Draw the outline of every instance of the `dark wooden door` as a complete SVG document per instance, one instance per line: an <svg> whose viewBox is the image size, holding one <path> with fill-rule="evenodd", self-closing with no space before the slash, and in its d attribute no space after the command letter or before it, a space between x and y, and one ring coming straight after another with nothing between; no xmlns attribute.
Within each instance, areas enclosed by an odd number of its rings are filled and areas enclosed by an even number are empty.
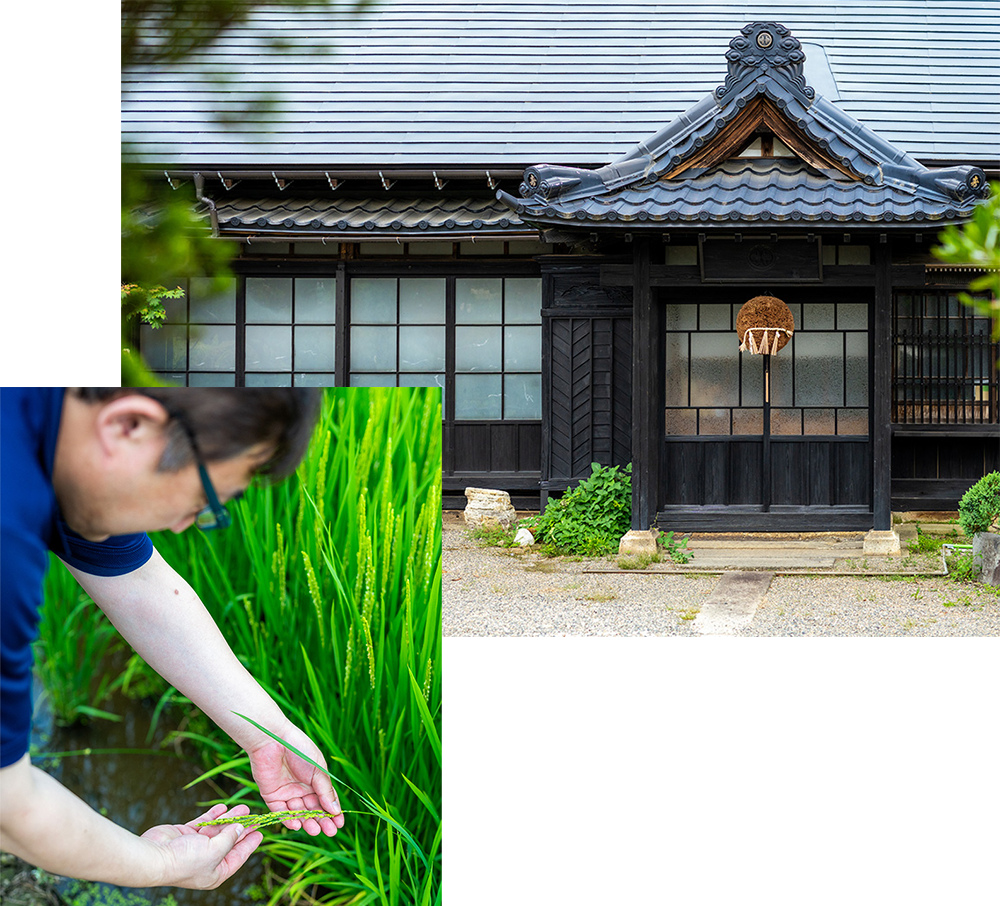
<svg viewBox="0 0 1000 906"><path fill-rule="evenodd" d="M681 530L815 530L871 527L872 491L869 399L871 383L868 299L842 299L820 290L785 293L798 327L792 340L770 363L770 413L765 412L764 356L739 353L734 320L747 294L716 295L709 300L665 305L665 451L662 458L658 522L663 528Z"/></svg>

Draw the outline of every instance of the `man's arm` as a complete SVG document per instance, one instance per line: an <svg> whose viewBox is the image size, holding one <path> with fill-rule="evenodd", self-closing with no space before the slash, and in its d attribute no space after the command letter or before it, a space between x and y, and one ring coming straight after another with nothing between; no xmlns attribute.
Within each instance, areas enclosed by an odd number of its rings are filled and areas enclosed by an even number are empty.
<svg viewBox="0 0 1000 906"><path fill-rule="evenodd" d="M196 821L216 819L225 807L219 806L187 825L159 826L138 837L101 816L52 777L31 765L28 755L0 771L0 795L4 804L0 824L0 847L45 870L76 878L137 887L168 885L204 889L216 888L240 867L264 838L258 831L247 832L239 825L198 829L192 826ZM248 814L247 806L238 806L228 814Z"/></svg>
<svg viewBox="0 0 1000 906"><path fill-rule="evenodd" d="M338 818L307 819L304 826L307 833L332 835L344 820L329 778L234 714L246 714L325 766L325 759L312 742L284 716L280 708L237 659L206 609L187 582L154 551L150 560L136 571L118 577L98 577L67 567L141 657L163 677L196 704L250 755L253 772L265 801L273 810L322 808ZM301 825L296 820L286 825L295 829Z"/></svg>

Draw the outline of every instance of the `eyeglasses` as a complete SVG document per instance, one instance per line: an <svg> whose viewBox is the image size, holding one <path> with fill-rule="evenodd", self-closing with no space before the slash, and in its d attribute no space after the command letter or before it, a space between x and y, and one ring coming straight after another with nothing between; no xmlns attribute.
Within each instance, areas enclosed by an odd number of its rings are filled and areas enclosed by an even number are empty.
<svg viewBox="0 0 1000 906"><path fill-rule="evenodd" d="M225 529L231 525L232 519L228 511L220 501L215 491L200 453L193 431L183 418L173 413L174 417L186 433L194 453L202 486L208 503L195 517L195 523L200 530L207 531L218 529Z"/></svg>

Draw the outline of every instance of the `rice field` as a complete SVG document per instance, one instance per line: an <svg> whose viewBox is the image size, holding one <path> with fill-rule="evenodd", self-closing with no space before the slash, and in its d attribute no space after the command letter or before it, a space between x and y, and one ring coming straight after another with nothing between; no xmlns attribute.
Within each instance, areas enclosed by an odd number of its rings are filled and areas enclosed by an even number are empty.
<svg viewBox="0 0 1000 906"><path fill-rule="evenodd" d="M269 902L293 902L303 897L325 904L440 904L441 826L441 392L425 388L333 388L326 391L322 417L308 453L294 477L275 486L253 486L230 509L235 519L226 532L154 535L156 549L194 586L241 661L324 753L348 820L333 839L268 829L262 848L286 880ZM69 611L92 620L98 648L118 645L93 603L86 609L54 569L50 574L39 661L70 645L58 630ZM257 813L261 806L245 757L221 731L184 732L215 772L229 778L240 790L229 802L244 801ZM86 663L74 672L68 651L62 668L41 670L47 688L95 689L96 661L105 651L88 651ZM100 697L87 693L70 701L66 718L100 716ZM168 688L157 707L183 700ZM131 682L146 668L133 664ZM106 684L120 683L123 677L106 677Z"/></svg>

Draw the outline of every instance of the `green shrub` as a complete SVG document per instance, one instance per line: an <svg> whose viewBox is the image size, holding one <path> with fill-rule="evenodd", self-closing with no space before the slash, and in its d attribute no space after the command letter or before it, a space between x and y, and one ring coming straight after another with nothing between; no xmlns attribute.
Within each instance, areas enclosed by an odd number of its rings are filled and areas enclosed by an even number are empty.
<svg viewBox="0 0 1000 906"><path fill-rule="evenodd" d="M984 476L965 493L959 504L959 522L967 536L1000 528L1000 472L991 472Z"/></svg>
<svg viewBox="0 0 1000 906"><path fill-rule="evenodd" d="M620 471L618 466L605 467L593 462L591 476L558 498L550 500L543 513L524 520L520 523L532 530L538 542L555 546L558 550L589 556L601 556L616 552L622 535L631 528L631 463Z"/></svg>

